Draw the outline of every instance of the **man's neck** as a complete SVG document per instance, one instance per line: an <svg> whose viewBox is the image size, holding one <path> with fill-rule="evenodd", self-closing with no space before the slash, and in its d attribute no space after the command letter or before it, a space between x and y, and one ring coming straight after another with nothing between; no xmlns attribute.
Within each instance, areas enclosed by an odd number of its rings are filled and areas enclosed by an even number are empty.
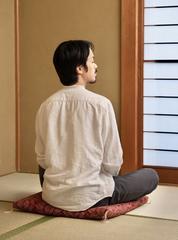
<svg viewBox="0 0 178 240"><path fill-rule="evenodd" d="M86 87L86 84L83 79L79 78L77 83L75 84L77 85Z"/></svg>

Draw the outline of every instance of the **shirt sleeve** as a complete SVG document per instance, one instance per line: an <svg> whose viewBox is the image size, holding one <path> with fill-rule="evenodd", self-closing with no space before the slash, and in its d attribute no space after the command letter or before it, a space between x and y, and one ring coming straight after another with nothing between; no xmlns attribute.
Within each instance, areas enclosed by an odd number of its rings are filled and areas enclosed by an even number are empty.
<svg viewBox="0 0 178 240"><path fill-rule="evenodd" d="M36 138L35 145L36 159L38 163L42 168L46 169L45 160L45 149L43 140L42 136L42 132L41 130L43 122L40 120L43 119L43 113L41 107L40 108L37 113L36 117L35 128Z"/></svg>
<svg viewBox="0 0 178 240"><path fill-rule="evenodd" d="M104 152L102 166L101 170L106 173L110 174L113 176L117 176L123 162L123 153L121 144L118 130L114 111L111 103L109 100L107 109L105 114L103 117L103 124L102 128L103 136L103 140Z"/></svg>

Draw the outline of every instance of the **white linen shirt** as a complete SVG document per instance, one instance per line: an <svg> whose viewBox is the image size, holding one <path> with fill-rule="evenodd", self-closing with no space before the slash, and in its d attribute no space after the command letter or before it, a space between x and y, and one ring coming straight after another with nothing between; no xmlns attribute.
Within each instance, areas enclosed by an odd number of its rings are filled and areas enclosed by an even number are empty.
<svg viewBox="0 0 178 240"><path fill-rule="evenodd" d="M107 98L89 91L84 86L74 85L69 87L65 87L47 99L39 108L36 118L36 140L35 149L37 156L37 161L42 168L46 169L44 179L42 194L42 198L50 204L56 207L71 211L81 211L89 208L95 204L100 200L106 197L112 196L114 189L113 175L118 175L122 162L122 150L113 108L111 103Z"/></svg>

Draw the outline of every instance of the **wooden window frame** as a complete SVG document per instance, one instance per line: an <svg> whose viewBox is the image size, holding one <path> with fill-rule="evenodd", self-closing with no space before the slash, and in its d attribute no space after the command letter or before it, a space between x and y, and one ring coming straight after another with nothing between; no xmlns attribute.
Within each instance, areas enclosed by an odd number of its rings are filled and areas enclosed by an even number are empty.
<svg viewBox="0 0 178 240"><path fill-rule="evenodd" d="M144 166L142 161L143 157L143 54L144 16L144 0L121 0L121 130L120 134L124 153L124 162L121 173L122 175L140 168ZM159 175L161 183L178 184L178 168L158 167L148 166L156 169Z"/></svg>
<svg viewBox="0 0 178 240"><path fill-rule="evenodd" d="M140 109L142 112L142 99L139 99L139 96L142 96L142 74L143 76L141 64L143 57L143 49L139 46L143 46L142 41L142 36L143 36L141 23L143 20L142 6L143 2L142 0L122 0L121 3L121 138L124 154L124 162L122 170L122 173L126 173L137 169L142 166L139 160L139 155L140 153L139 146L142 146L142 139L140 136L140 131L142 131L142 122Z"/></svg>

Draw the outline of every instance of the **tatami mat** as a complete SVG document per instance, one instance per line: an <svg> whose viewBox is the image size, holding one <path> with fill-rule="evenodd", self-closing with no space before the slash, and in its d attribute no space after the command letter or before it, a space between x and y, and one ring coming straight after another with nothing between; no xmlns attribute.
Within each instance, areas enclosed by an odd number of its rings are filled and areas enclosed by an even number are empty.
<svg viewBox="0 0 178 240"><path fill-rule="evenodd" d="M58 239L65 240L84 240L104 240L108 239L113 240L119 239L130 240L151 240L178 240L178 221L169 221L172 220L178 220L178 187L166 186L160 186L149 196L150 202L130 212L126 215L115 218L105 221L84 220L58 217L51 217L17 211L12 209L12 203L3 201L14 201L37 192L41 191L38 174L15 173L6 176L0 177L0 239L4 240L8 239L15 240L27 240L36 239L41 240L47 239L54 240Z"/></svg>
<svg viewBox="0 0 178 240"><path fill-rule="evenodd" d="M11 237L10 240L48 240L46 239L55 240L94 240L121 240L119 239L126 240L177 240L178 238L178 229L176 221L171 221L155 219L148 218L134 217L124 215L113 219L111 219L103 222L103 221L84 220L64 218L54 218L41 224L39 224L20 233Z"/></svg>
<svg viewBox="0 0 178 240"><path fill-rule="evenodd" d="M178 220L178 187L170 186L158 186L158 188L153 192L149 195L149 202L141 207L134 210L128 213L128 215L142 216L147 217L159 218L166 219L174 220Z"/></svg>
<svg viewBox="0 0 178 240"><path fill-rule="evenodd" d="M14 201L30 195L35 193L41 191L41 188L39 180L38 174L20 173L13 173L8 175L0 177L0 200L3 201Z"/></svg>
<svg viewBox="0 0 178 240"><path fill-rule="evenodd" d="M14 211L13 212L12 203L6 202L0 202L0 235L7 232L12 230L18 227L36 220L39 219L43 218L42 217L41 215L26 213Z"/></svg>

